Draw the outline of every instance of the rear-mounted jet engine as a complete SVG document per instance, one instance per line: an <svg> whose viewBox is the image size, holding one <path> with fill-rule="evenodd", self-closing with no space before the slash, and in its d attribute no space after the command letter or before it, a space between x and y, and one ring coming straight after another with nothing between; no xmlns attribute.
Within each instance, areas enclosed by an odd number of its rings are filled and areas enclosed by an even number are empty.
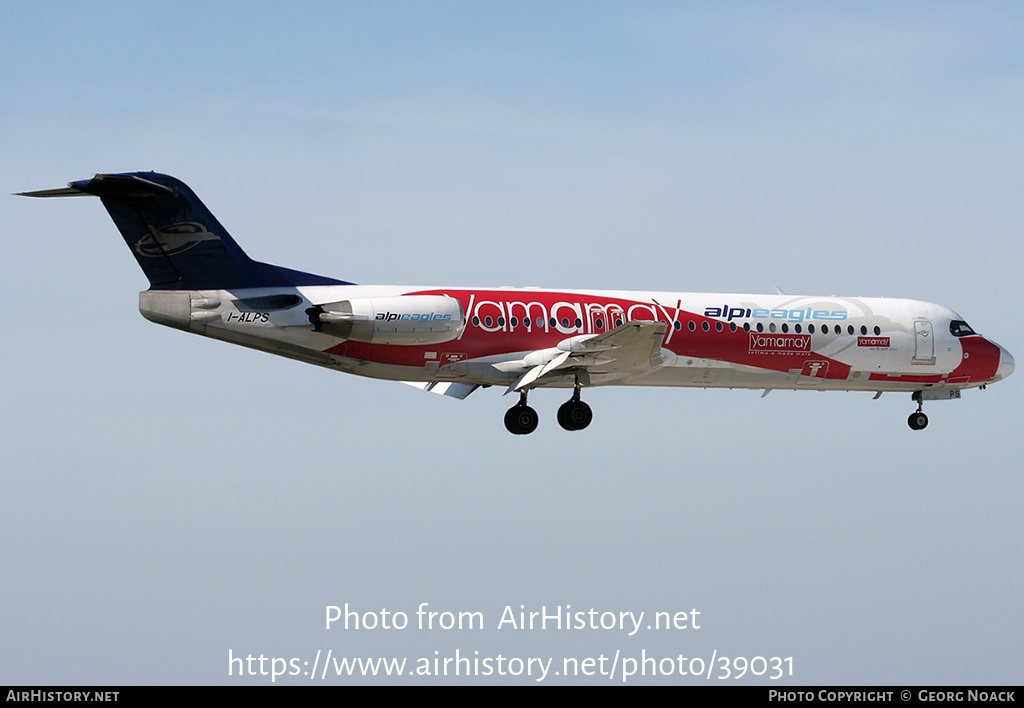
<svg viewBox="0 0 1024 708"><path fill-rule="evenodd" d="M356 298L318 305L306 310L315 330L343 339L375 344L396 345L428 345L444 343L458 338L464 330L465 319L461 303L452 297L440 295L412 295L374 298Z"/></svg>

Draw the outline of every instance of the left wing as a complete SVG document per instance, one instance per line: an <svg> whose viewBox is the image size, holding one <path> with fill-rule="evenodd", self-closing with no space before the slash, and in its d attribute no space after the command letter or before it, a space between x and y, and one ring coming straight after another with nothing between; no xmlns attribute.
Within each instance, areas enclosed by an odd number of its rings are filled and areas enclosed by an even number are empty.
<svg viewBox="0 0 1024 708"><path fill-rule="evenodd" d="M543 350L548 356L528 370L509 387L506 393L518 392L543 384L544 379L563 374L570 370L584 380L595 374L601 374L605 380L626 378L664 364L661 347L668 325L660 322L637 320L632 320L608 331L597 335L586 335L569 338L551 350Z"/></svg>

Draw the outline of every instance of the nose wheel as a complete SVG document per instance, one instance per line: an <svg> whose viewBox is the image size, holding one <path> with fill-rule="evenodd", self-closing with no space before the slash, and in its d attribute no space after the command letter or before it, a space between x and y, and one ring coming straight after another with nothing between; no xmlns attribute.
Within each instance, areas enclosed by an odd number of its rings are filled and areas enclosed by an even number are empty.
<svg viewBox="0 0 1024 708"><path fill-rule="evenodd" d="M908 425L913 430L923 430L928 424L928 417L923 412L923 399L920 393L915 393L913 397L918 403L918 407L917 411L911 414L908 419Z"/></svg>
<svg viewBox="0 0 1024 708"><path fill-rule="evenodd" d="M908 424L911 429L916 430L922 430L928 425L928 417L922 412L918 411L911 414L908 419Z"/></svg>

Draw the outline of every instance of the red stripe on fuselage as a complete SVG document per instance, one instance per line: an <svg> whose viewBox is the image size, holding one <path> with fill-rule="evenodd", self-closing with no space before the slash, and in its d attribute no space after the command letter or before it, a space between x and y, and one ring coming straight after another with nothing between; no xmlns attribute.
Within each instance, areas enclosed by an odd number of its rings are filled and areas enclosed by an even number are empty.
<svg viewBox="0 0 1024 708"><path fill-rule="evenodd" d="M347 341L330 348L325 352L356 359L394 365L420 367L439 359L444 363L446 354L466 359L551 348L568 337L605 332L629 320L651 320L667 322L669 326L663 346L680 356L717 360L782 372L803 369L806 362L828 362L828 367L820 367L824 379L847 379L851 369L849 365L815 353L811 347L811 335L747 332L738 326L734 332L727 323L683 310L680 300L673 303L648 302L584 294L541 291L478 290L433 290L412 293L408 295L446 295L460 300L468 321L462 337L446 343L427 346L396 346ZM524 326L524 318L530 318L531 327ZM694 322L694 332L689 329L689 322ZM680 330L673 328L678 321Z"/></svg>

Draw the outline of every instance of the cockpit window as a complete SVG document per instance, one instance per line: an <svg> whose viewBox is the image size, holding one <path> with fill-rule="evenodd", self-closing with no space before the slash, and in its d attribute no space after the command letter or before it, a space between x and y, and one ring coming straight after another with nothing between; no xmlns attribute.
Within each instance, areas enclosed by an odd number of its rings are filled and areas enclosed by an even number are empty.
<svg viewBox="0 0 1024 708"><path fill-rule="evenodd" d="M976 334L970 326L964 321L950 321L950 330L954 337L961 337Z"/></svg>

